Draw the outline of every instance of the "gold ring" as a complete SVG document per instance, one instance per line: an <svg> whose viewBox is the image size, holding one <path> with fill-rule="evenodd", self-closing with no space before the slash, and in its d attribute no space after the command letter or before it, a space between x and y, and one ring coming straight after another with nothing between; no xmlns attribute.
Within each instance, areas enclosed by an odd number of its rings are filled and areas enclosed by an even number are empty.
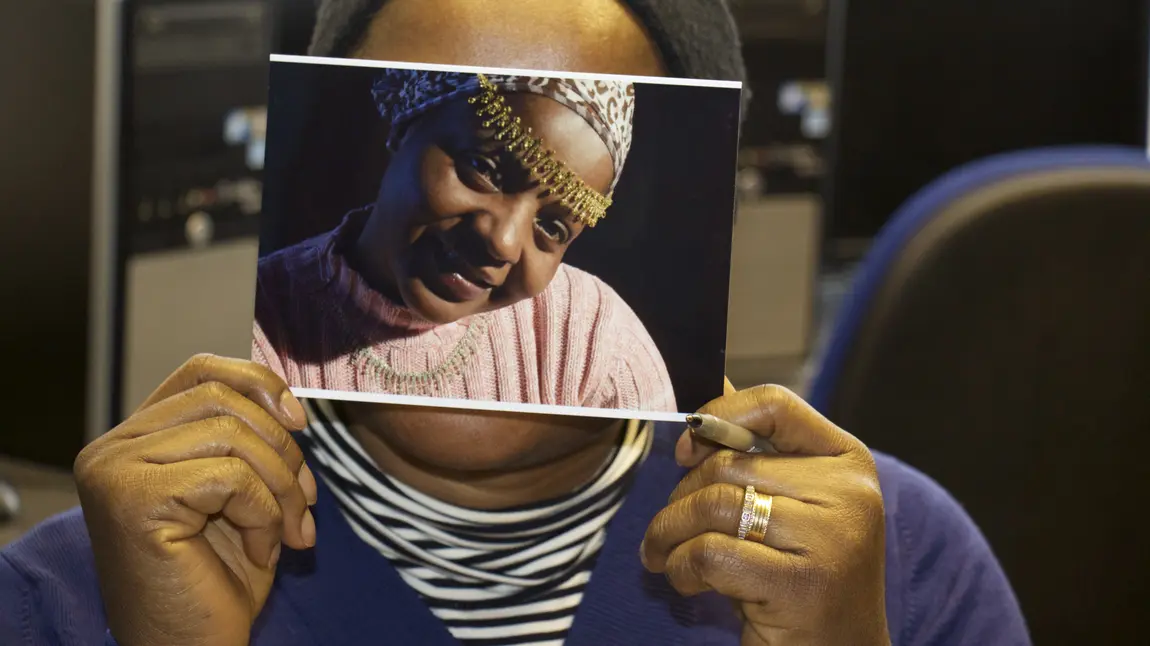
<svg viewBox="0 0 1150 646"><path fill-rule="evenodd" d="M766 533L771 517L773 502L773 496L757 493L752 485L745 488L744 501L737 533L737 537L741 540L749 540L761 543L765 541Z"/></svg>

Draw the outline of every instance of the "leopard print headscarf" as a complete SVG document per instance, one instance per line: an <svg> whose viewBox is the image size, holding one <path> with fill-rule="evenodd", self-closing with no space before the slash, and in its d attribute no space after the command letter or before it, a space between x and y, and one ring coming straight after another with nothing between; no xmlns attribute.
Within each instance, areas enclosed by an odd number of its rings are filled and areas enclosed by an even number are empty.
<svg viewBox="0 0 1150 646"><path fill-rule="evenodd" d="M632 123L634 108L634 86L630 82L518 76L486 75L488 80L500 91L506 93L526 92L549 97L576 112L593 128L605 144L612 159L614 172L611 189L616 187L632 142ZM390 122L389 148L396 149L411 121L435 107L455 99L479 94L480 87L477 74L396 69L388 69L374 82L372 93L381 115Z"/></svg>

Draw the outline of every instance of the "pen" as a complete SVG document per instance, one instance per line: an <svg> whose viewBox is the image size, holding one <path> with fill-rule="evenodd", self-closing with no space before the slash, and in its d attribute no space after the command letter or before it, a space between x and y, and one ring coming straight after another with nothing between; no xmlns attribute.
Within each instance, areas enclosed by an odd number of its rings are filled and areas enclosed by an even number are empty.
<svg viewBox="0 0 1150 646"><path fill-rule="evenodd" d="M686 420L692 434L738 451L755 454L768 453L777 453L776 449L770 444L768 440L742 427L710 415L702 414L689 414Z"/></svg>

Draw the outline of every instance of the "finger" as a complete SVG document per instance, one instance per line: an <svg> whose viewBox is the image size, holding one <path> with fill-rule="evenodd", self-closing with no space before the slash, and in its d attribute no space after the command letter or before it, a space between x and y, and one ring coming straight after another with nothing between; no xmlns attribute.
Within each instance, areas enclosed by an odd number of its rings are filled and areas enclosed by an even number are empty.
<svg viewBox="0 0 1150 646"><path fill-rule="evenodd" d="M281 537L282 511L275 497L255 471L244 461L238 458L225 457L183 461L161 467L164 491L169 493L175 503L162 517L175 522L165 527L164 541L175 542L191 539L200 535L211 518L220 515L241 531L244 553L257 568L270 568L273 564L273 556L277 555Z"/></svg>
<svg viewBox="0 0 1150 646"><path fill-rule="evenodd" d="M302 430L307 424L306 415L300 403L292 394L282 378L269 369L253 362L201 353L191 358L166 379L145 401L136 413L182 392L210 382L222 383L260 405L281 424L294 430Z"/></svg>
<svg viewBox="0 0 1150 646"><path fill-rule="evenodd" d="M288 466L281 456L239 419L234 417L218 417L156 432L133 441L133 448L140 459L150 463L163 465L190 460L229 457L241 458L253 469L276 499L282 511L285 543L296 549L306 549L314 545L315 527L308 506L313 500L303 489L294 472Z"/></svg>
<svg viewBox="0 0 1150 646"><path fill-rule="evenodd" d="M647 569L656 573L664 571L669 557L678 546L698 536L713 532L737 537L744 501L745 490L735 485L719 484L705 488L669 505L658 513L647 529L641 548L643 562ZM820 510L792 499L773 495L771 514L762 543L777 550L801 554L805 553L813 535L818 529Z"/></svg>
<svg viewBox="0 0 1150 646"><path fill-rule="evenodd" d="M719 483L733 484L742 487L749 485L764 493L789 497L808 504L824 506L830 503L829 495L839 490L846 471L840 459L814 456L757 455L722 448L709 455L680 481L669 500L673 502L711 485Z"/></svg>
<svg viewBox="0 0 1150 646"><path fill-rule="evenodd" d="M710 440L697 436L688 426L682 433L676 444L675 451L676 458L680 464L687 464L695 450L697 445L718 450L724 447ZM730 378L724 377L724 396L730 395L738 392L729 379ZM704 451L701 447L698 451Z"/></svg>
<svg viewBox="0 0 1150 646"><path fill-rule="evenodd" d="M831 423L794 393L780 386L759 386L716 399L704 406L699 412L712 415L741 426L766 438L780 452L785 454L835 456L866 451L865 447L858 439ZM684 466L693 467L719 448L714 444L701 442L685 433L676 452L677 459Z"/></svg>
<svg viewBox="0 0 1150 646"><path fill-rule="evenodd" d="M208 382L180 392L149 407L133 416L113 432L115 440L128 440L166 429L218 417L227 416L238 418L281 455L293 472L300 472L303 464L303 453L289 432L263 408L222 382Z"/></svg>
<svg viewBox="0 0 1150 646"><path fill-rule="evenodd" d="M730 598L753 603L784 599L809 598L805 586L816 587L820 584L804 556L776 550L720 533L706 533L681 544L673 550L667 561L664 573L672 587L685 596L693 596L711 590Z"/></svg>
<svg viewBox="0 0 1150 646"><path fill-rule="evenodd" d="M308 501L315 502L317 495L317 485L313 474L304 462L303 453L289 432L263 408L221 382L208 382L180 392L136 414L109 434L108 441L121 441L177 426L222 416L236 416L281 455L291 470L296 473Z"/></svg>

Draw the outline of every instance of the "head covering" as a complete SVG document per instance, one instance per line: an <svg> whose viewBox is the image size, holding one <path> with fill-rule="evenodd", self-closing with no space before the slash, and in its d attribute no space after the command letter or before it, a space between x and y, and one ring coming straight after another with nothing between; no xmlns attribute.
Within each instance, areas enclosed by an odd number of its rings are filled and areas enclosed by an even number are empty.
<svg viewBox="0 0 1150 646"><path fill-rule="evenodd" d="M609 80L586 80L522 76L486 75L487 80L501 93L530 93L550 98L579 114L595 131L606 146L612 159L614 172L611 189L615 188L631 146L634 105L634 86L628 82ZM392 125L387 146L393 150L397 148L409 124L415 119L436 107L453 100L478 95L481 90L478 74L399 69L389 69L379 76L373 85L372 92L380 114Z"/></svg>

